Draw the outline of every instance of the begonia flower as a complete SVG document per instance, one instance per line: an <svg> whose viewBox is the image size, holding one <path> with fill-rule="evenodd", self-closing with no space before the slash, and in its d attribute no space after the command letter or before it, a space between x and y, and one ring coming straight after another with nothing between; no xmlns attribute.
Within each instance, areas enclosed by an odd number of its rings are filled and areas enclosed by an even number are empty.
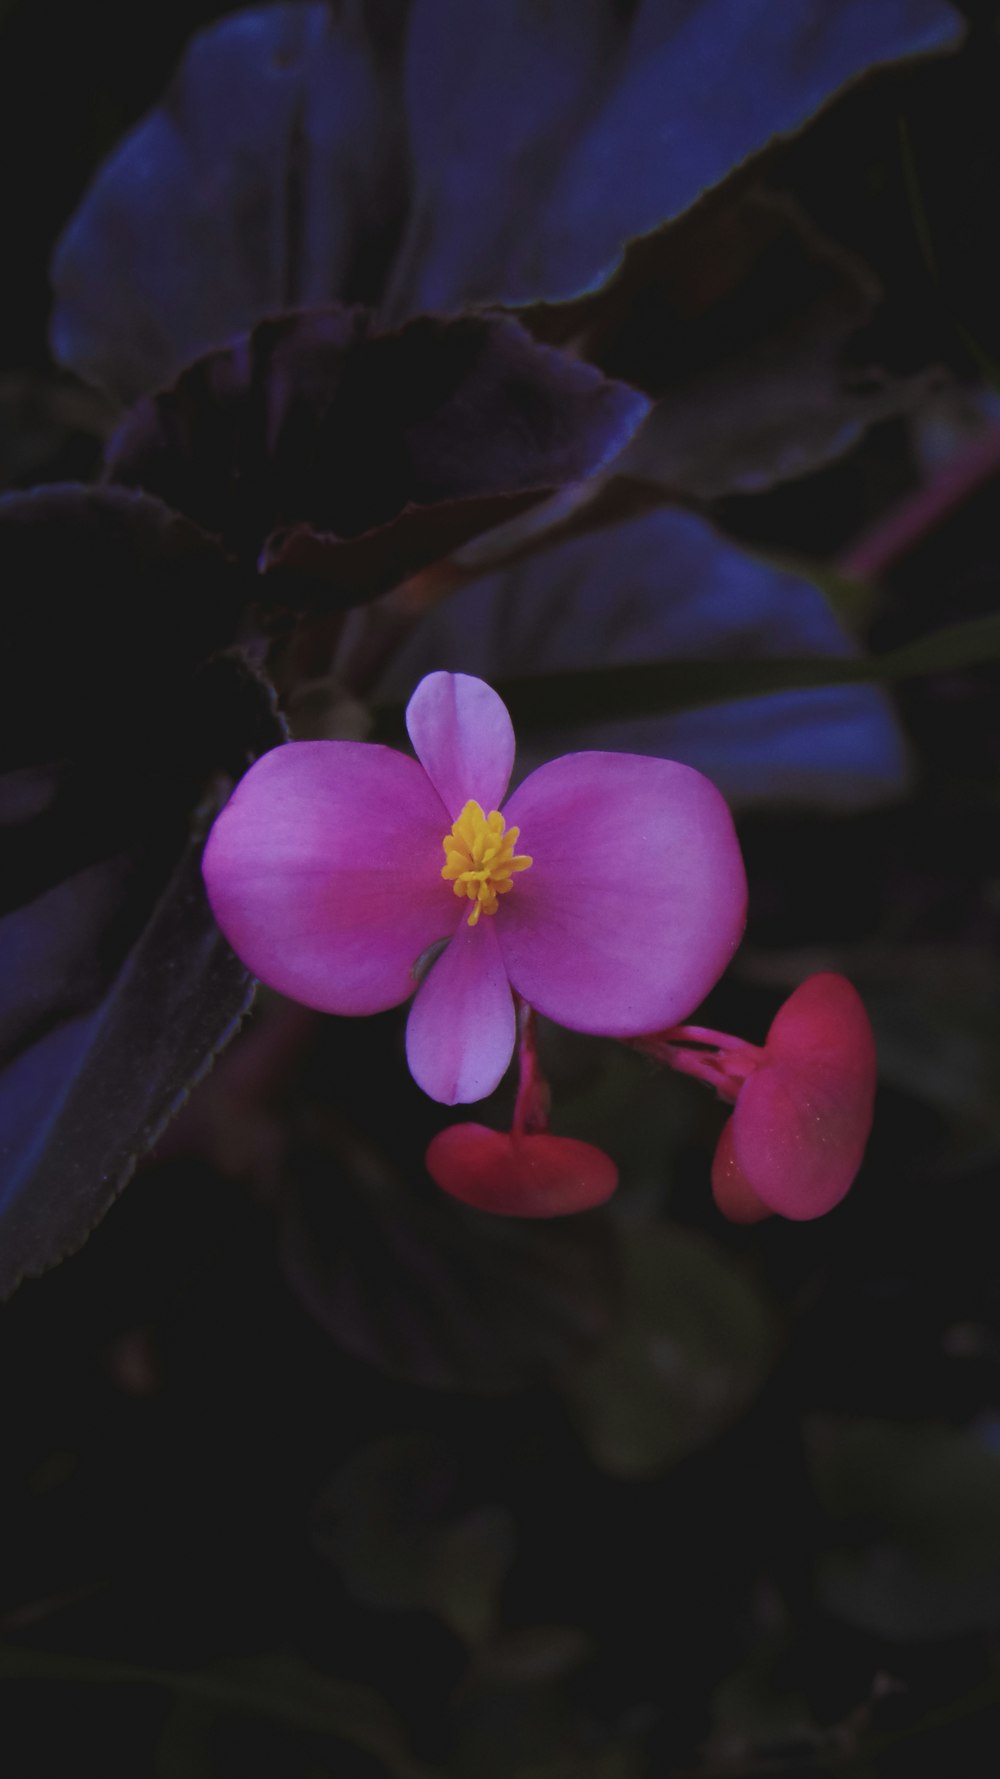
<svg viewBox="0 0 1000 1779"><path fill-rule="evenodd" d="M206 844L203 870L214 913L238 956L267 983L306 1005L341 1015L373 1014L401 1003L417 988L407 1027L407 1057L416 1082L432 1097L448 1104L478 1100L492 1092L509 1065L517 1033L513 990L529 1005L570 1029L622 1038L674 1024L694 1008L726 967L740 939L745 919L746 878L731 817L722 795L698 772L674 762L599 752L570 754L540 767L504 802L514 758L514 734L507 710L492 688L470 676L438 672L421 681L407 706L406 723L418 760L379 745L339 741L291 742L256 762L218 819ZM446 944L417 985L417 965L443 940Z"/></svg>
<svg viewBox="0 0 1000 1779"><path fill-rule="evenodd" d="M735 1108L719 1139L712 1168L712 1190L717 1206L730 1221L750 1224L775 1212L792 1220L808 1220L827 1213L846 1195L860 1168L873 1120L877 1059L870 1021L856 989L840 974L825 972L808 977L791 995L774 1018L762 1048L700 1026L682 1026L643 1041L640 1045L674 1068L711 1084Z"/></svg>

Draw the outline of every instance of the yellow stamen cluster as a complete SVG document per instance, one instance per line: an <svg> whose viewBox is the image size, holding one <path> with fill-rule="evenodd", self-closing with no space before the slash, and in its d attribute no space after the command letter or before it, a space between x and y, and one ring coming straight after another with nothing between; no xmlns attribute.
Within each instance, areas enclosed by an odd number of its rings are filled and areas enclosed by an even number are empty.
<svg viewBox="0 0 1000 1779"><path fill-rule="evenodd" d="M478 802L469 800L442 843L447 861L441 872L443 879L453 882L455 895L462 897L467 896L474 904L467 923L475 927L481 914L496 914L499 897L513 889L512 874L528 869L534 861L527 855L514 856L513 849L521 831L516 827L506 830L503 816L496 809L487 816Z"/></svg>

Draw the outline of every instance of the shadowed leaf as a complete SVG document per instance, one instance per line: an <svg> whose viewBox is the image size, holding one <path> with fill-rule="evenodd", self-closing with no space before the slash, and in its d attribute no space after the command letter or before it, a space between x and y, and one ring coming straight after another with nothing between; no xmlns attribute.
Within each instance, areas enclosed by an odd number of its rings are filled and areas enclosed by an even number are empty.
<svg viewBox="0 0 1000 1779"><path fill-rule="evenodd" d="M278 577L269 591L295 602L302 582L326 583L328 601L352 603L394 584L517 512L530 499L594 473L625 444L648 408L644 398L559 352L537 345L513 322L472 317L448 322L419 319L396 334L373 334L369 313L336 309L262 324L250 337L191 366L172 389L135 407L111 443L107 468L113 480L152 492L223 540L227 548Z"/></svg>
<svg viewBox="0 0 1000 1779"><path fill-rule="evenodd" d="M225 785L281 735L267 692L236 658L212 654L230 634L241 599L238 586L212 542L154 502L132 493L59 488L0 502L0 572L10 673L0 725L3 739L0 799L7 855L0 928L5 987L0 1044L0 1293L78 1247L124 1185L133 1167L246 1011L251 990L247 974L218 935L200 883L198 836Z"/></svg>

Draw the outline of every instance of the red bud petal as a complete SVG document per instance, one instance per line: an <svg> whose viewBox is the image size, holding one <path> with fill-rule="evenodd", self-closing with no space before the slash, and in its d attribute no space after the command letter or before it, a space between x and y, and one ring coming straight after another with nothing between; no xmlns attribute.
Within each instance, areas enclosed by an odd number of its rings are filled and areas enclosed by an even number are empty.
<svg viewBox="0 0 1000 1779"><path fill-rule="evenodd" d="M473 1122L449 1126L433 1138L426 1153L426 1165L433 1179L448 1194L475 1208L505 1216L544 1218L571 1214L606 1202L618 1184L618 1171L612 1160L598 1148L579 1140L546 1134L519 1134L495 1131Z"/></svg>
<svg viewBox="0 0 1000 1779"><path fill-rule="evenodd" d="M712 1192L717 1208L731 1223L752 1224L774 1214L756 1195L736 1161L733 1149L733 1121L729 1118L722 1132L714 1156L711 1177Z"/></svg>
<svg viewBox="0 0 1000 1779"><path fill-rule="evenodd" d="M773 1022L766 1041L764 1060L742 1087L730 1125L733 1162L753 1193L771 1209L791 1219L806 1220L826 1213L844 1197L858 1172L872 1124L877 1065L873 1034L863 1003L852 985L842 976L823 972L808 979L789 997Z"/></svg>

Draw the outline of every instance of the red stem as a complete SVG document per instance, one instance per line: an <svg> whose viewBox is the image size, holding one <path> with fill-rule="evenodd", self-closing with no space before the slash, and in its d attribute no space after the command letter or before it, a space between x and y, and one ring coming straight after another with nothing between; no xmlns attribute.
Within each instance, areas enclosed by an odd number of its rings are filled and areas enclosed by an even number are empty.
<svg viewBox="0 0 1000 1779"><path fill-rule="evenodd" d="M877 579L904 557L986 483L1000 474L1000 426L992 425L944 465L924 486L903 499L854 543L841 558L838 566L845 575L862 579Z"/></svg>

